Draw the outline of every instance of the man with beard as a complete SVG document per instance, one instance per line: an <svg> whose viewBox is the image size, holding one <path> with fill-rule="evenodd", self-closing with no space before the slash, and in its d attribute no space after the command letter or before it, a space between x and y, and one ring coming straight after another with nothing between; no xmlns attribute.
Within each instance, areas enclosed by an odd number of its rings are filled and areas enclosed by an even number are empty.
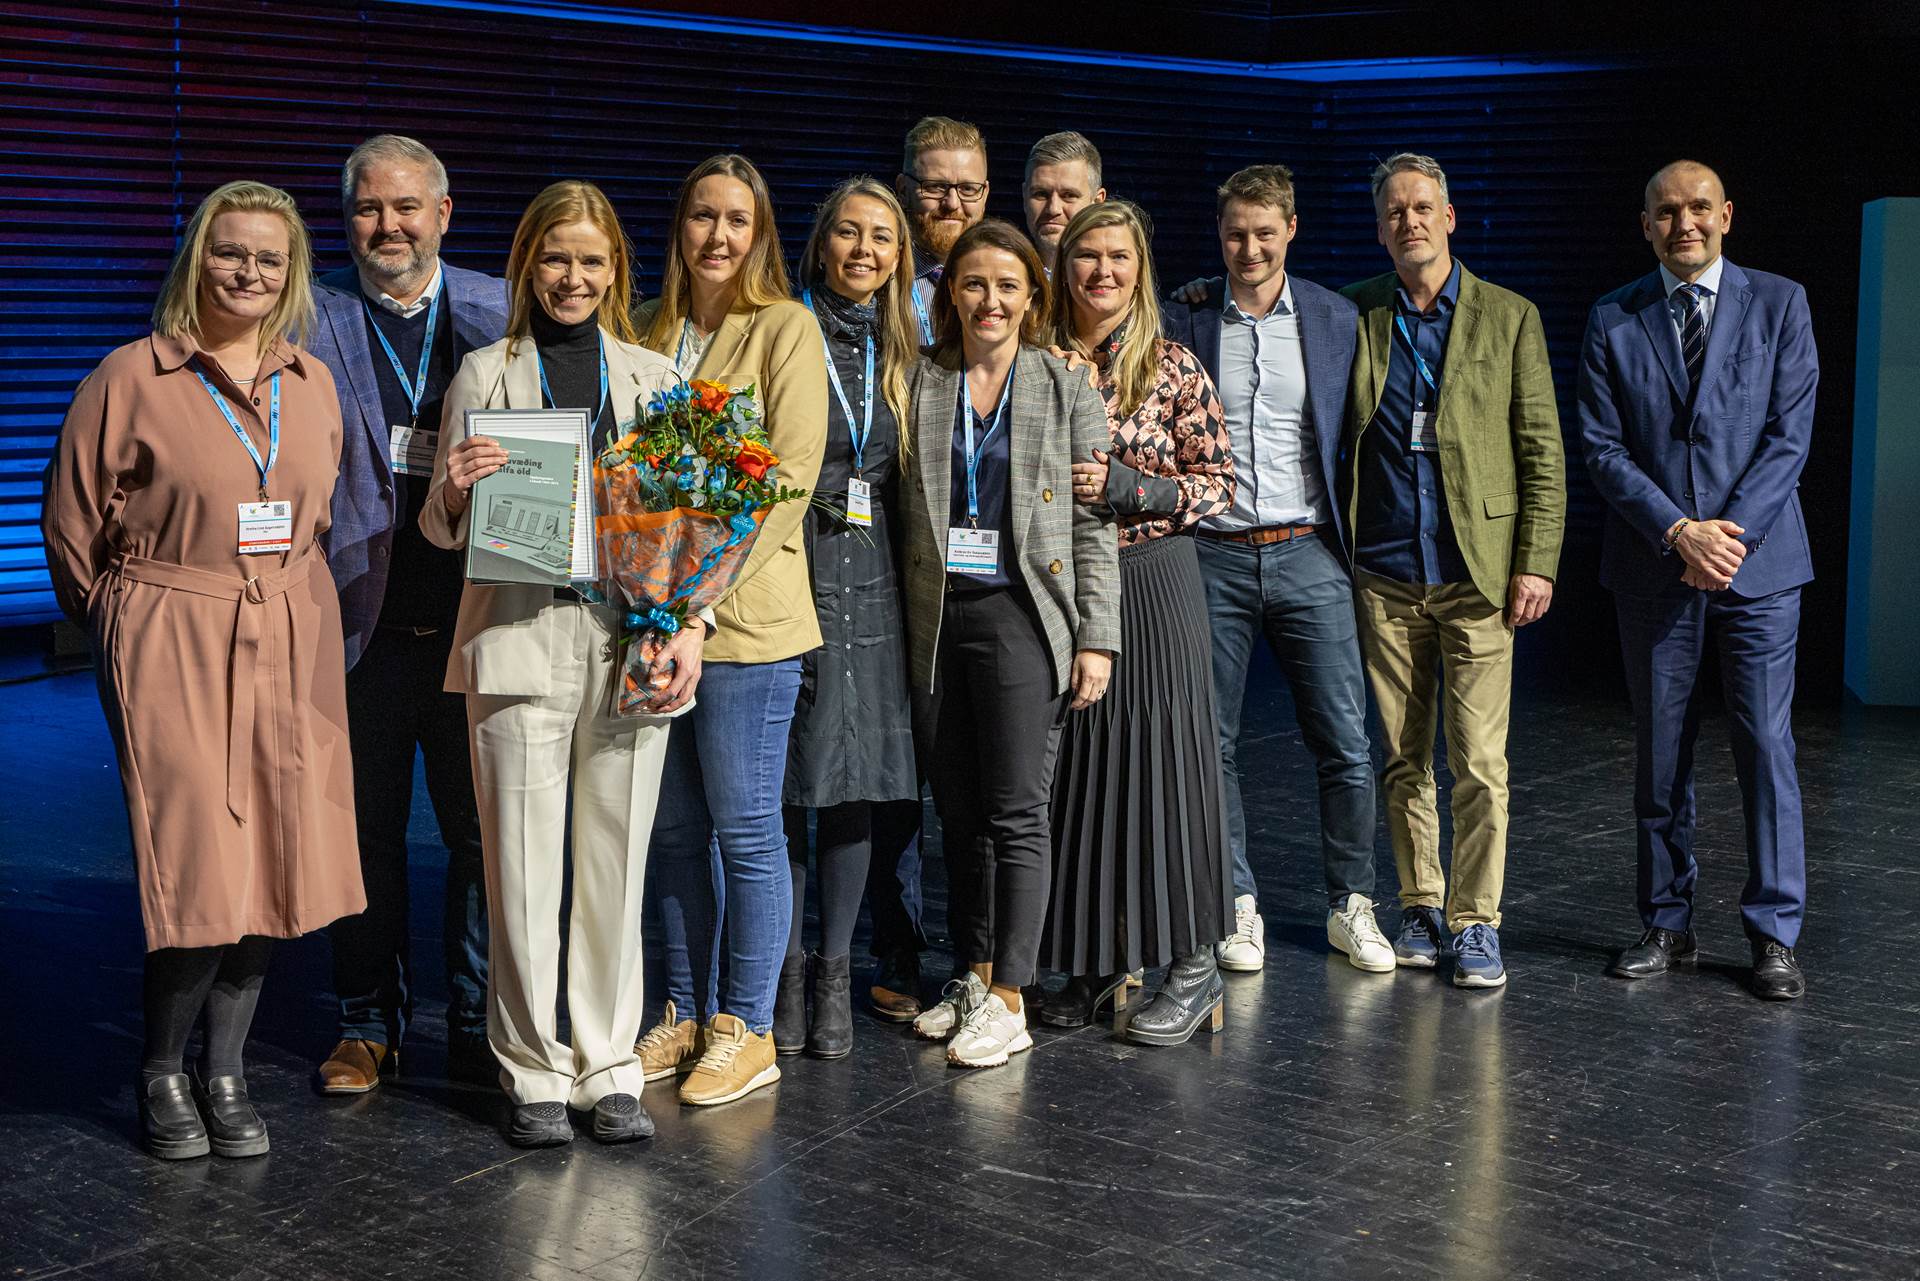
<svg viewBox="0 0 1920 1281"><path fill-rule="evenodd" d="M340 1004L339 1042L319 1069L320 1089L329 1094L365 1094L395 1069L412 1010L407 843L416 749L424 755L428 790L448 853L443 919L450 1077L492 1085L499 1071L487 1046L485 892L463 696L442 691L464 577L461 556L428 544L416 523L431 477L445 391L465 355L504 336L508 302L504 281L442 263L438 254L452 208L445 169L431 151L412 138L380 134L353 150L342 171L342 195L353 266L320 278L315 291L318 316L309 348L335 375L345 429L326 551L341 599L359 848L369 907L332 927L335 985Z"/></svg>
<svg viewBox="0 0 1920 1281"><path fill-rule="evenodd" d="M932 344L931 302L950 249L964 231L982 220L989 191L986 149L981 133L973 124L932 115L919 121L906 135L902 170L896 181L896 189L911 226L917 268L914 297L924 343Z"/></svg>
<svg viewBox="0 0 1920 1281"><path fill-rule="evenodd" d="M1068 223L1084 206L1106 200L1100 153L1088 138L1074 130L1047 134L1033 145L1026 162L1023 199L1027 228L1050 278L1054 272L1058 243Z"/></svg>

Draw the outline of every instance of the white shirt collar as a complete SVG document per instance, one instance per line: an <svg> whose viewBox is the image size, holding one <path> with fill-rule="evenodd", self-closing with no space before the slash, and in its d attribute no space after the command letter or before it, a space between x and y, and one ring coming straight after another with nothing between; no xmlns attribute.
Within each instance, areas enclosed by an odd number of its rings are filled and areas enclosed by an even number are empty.
<svg viewBox="0 0 1920 1281"><path fill-rule="evenodd" d="M370 293L366 295L373 304L385 311L403 318L411 318L428 310L441 288L443 281L442 264L436 259L434 272L426 287L412 303L403 304L382 290L377 296ZM363 281L363 293L367 292Z"/></svg>
<svg viewBox="0 0 1920 1281"><path fill-rule="evenodd" d="M1718 255L1694 283L1715 298L1719 294L1724 264L1724 255ZM1665 297L1671 299L1675 291L1685 283L1662 263L1659 267Z"/></svg>
<svg viewBox="0 0 1920 1281"><path fill-rule="evenodd" d="M1283 287L1275 308L1268 313L1269 316L1284 314L1292 315L1297 314L1294 302L1290 273L1284 273L1283 278ZM1225 296L1222 312L1230 320L1244 319L1251 320L1245 313L1240 310L1232 295L1230 284L1222 284Z"/></svg>

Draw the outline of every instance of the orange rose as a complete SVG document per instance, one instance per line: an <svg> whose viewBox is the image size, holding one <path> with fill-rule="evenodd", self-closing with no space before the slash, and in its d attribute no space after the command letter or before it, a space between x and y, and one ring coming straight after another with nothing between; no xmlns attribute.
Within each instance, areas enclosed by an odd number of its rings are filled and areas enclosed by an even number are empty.
<svg viewBox="0 0 1920 1281"><path fill-rule="evenodd" d="M754 442L748 441L742 443L739 453L735 457L734 464L740 471L757 480L764 479L767 471L778 462L777 456L770 450Z"/></svg>
<svg viewBox="0 0 1920 1281"><path fill-rule="evenodd" d="M710 413L718 413L725 405L732 393L726 385L706 380L695 380L691 382L690 386L701 409Z"/></svg>

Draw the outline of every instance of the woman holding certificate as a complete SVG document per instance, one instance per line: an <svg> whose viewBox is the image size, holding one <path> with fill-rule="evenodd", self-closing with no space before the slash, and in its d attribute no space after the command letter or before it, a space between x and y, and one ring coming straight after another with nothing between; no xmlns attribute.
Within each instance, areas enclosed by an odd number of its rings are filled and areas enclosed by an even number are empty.
<svg viewBox="0 0 1920 1281"><path fill-rule="evenodd" d="M572 1139L568 1108L592 1112L592 1135L605 1143L646 1138L654 1128L638 1099L643 1082L634 1044L643 1017L640 948L642 884L672 712L685 708L699 679L705 623L692 617L667 647L676 674L656 705L660 717L612 715L619 614L570 587L468 582L462 600L446 688L466 693L485 860L490 927L489 1039L513 1107L507 1139L518 1146L548 1146ZM465 437L465 413L479 409L585 408L596 447L636 416L636 404L677 381L670 364L637 344L630 313L632 252L614 210L597 186L567 180L548 187L526 208L513 239L507 270L510 304L506 339L467 355L446 396L439 457L420 525L434 544L459 549L469 538L473 486L507 461L507 449L486 436ZM556 998L560 975L559 907L572 794L572 890L566 981L572 1045L558 1040Z"/></svg>
<svg viewBox="0 0 1920 1281"><path fill-rule="evenodd" d="M267 1153L268 1131L250 1104L242 1057L274 938L299 937L363 909L347 733L343 645L337 595L316 540L328 527L343 432L329 369L292 343L312 317L310 240L290 195L262 183L232 182L209 194L189 222L153 312L153 334L110 353L76 390L46 476L43 533L55 592L65 615L90 634L101 700L119 757L147 947L143 985L144 1063L136 1089L146 1149L164 1159ZM189 1077L183 1059L193 1026L204 1021L203 1057Z"/></svg>
<svg viewBox="0 0 1920 1281"><path fill-rule="evenodd" d="M913 442L903 491L908 618L915 724L939 816L949 875L949 918L958 960L970 968L914 1026L925 1037L948 1040L950 1064L994 1067L1032 1046L1020 989L1033 982L1049 887L1049 795L1063 715L1099 701L1121 643L1117 543L1110 516L1073 502L1071 467L1111 447L1106 411L1088 379L1034 345L1047 307L1048 281L1029 239L1002 221L986 220L959 236L935 299L936 345L912 376Z"/></svg>
<svg viewBox="0 0 1920 1281"><path fill-rule="evenodd" d="M672 729L655 838L656 893L663 920L669 1001L641 1047L648 1080L687 1074L678 1097L690 1105L726 1103L780 1079L770 1027L792 908L781 790L803 656L822 642L805 557L806 503L772 507L733 589L715 606L716 634L708 649L698 705ZM723 153L696 165L679 190L660 298L642 307L638 319L646 345L672 358L681 376L755 390L778 464L778 483L793 489L813 488L825 446L828 391L820 331L809 310L791 298L766 181L745 157ZM714 848L724 882L724 924L729 956L725 991L717 989L721 920L715 889Z"/></svg>

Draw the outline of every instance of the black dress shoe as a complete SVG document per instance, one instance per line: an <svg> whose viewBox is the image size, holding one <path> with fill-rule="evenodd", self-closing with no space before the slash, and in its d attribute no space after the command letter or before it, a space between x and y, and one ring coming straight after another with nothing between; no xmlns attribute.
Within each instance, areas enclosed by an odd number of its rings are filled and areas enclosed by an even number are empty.
<svg viewBox="0 0 1920 1281"><path fill-rule="evenodd" d="M1101 976L1072 976L1061 990L1048 996L1039 1014L1040 1021L1051 1027L1066 1029L1085 1027L1093 1021L1102 1006L1120 994L1115 1006L1116 1010L1124 1004L1127 976L1124 972Z"/></svg>
<svg viewBox="0 0 1920 1281"><path fill-rule="evenodd" d="M1040 1020L1044 1019L1045 1010L1049 997L1044 985L1038 981L1021 988L1022 1011L1030 1027Z"/></svg>
<svg viewBox="0 0 1920 1281"><path fill-rule="evenodd" d="M1619 977L1634 979L1650 977L1665 973L1675 965L1696 958L1697 942L1693 931L1677 932L1658 927L1648 927L1636 944L1622 950L1609 971Z"/></svg>
<svg viewBox="0 0 1920 1281"><path fill-rule="evenodd" d="M1771 939L1755 939L1752 944L1753 965L1752 990L1757 997L1769 1000L1793 1000L1803 996L1806 990L1806 982L1792 949Z"/></svg>
<svg viewBox="0 0 1920 1281"><path fill-rule="evenodd" d="M1178 1045L1189 1039L1204 1021L1216 1034L1224 1027L1224 987L1211 944L1175 961L1151 1003L1128 1022L1124 1032L1127 1040L1150 1045Z"/></svg>
<svg viewBox="0 0 1920 1281"><path fill-rule="evenodd" d="M145 1149L152 1155L167 1160L191 1159L207 1155L210 1149L208 1132L195 1103L189 1078L184 1072L158 1076L145 1084L135 1084Z"/></svg>
<svg viewBox="0 0 1920 1281"><path fill-rule="evenodd" d="M850 954L826 957L816 953L809 958L809 994L812 1012L806 1036L806 1051L810 1056L821 1059L838 1059L849 1054L853 1043L851 999Z"/></svg>
<svg viewBox="0 0 1920 1281"><path fill-rule="evenodd" d="M655 1129L652 1119L635 1095L616 1093L604 1096L594 1105L592 1132L595 1141L607 1144L623 1143L652 1137Z"/></svg>
<svg viewBox="0 0 1920 1281"><path fill-rule="evenodd" d="M266 1154L269 1150L267 1128L249 1101L247 1083L242 1075L222 1075L195 1082L195 1093L214 1154L232 1158L242 1158Z"/></svg>
<svg viewBox="0 0 1920 1281"><path fill-rule="evenodd" d="M787 1056L801 1054L807 1045L806 979L805 958L798 952L784 958L778 981L771 1029L777 1055Z"/></svg>
<svg viewBox="0 0 1920 1281"><path fill-rule="evenodd" d="M563 1145L572 1142L573 1134L565 1103L556 1101L513 1105L506 1135L508 1142L516 1147L533 1148Z"/></svg>

